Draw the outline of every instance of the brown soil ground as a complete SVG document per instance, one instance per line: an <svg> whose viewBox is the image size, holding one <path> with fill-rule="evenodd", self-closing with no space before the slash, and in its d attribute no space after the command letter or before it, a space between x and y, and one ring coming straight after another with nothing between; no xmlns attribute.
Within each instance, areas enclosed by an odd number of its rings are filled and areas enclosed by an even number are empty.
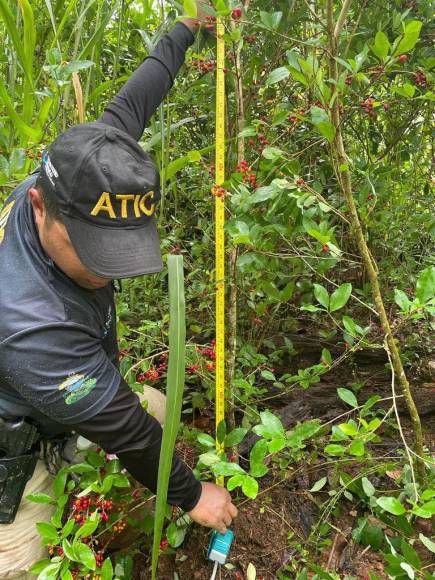
<svg viewBox="0 0 435 580"><path fill-rule="evenodd" d="M256 566L257 580L296 579L296 570L304 569L304 556L311 561L336 574L343 580L366 580L370 571L379 580L389 578L384 571L385 562L381 554L355 542L350 535L359 517L372 517L356 499L352 503L342 498L327 520L333 527L327 541L321 539L315 543L309 543L308 538L318 522L326 501L330 500L328 484L320 493L312 494L308 491L317 480L326 475L330 481L332 469L323 467L324 459L314 457L310 464L294 464L287 472L274 467L261 481L261 490L256 500L246 500L245 496L233 494L240 513L233 527L235 538L228 562L230 566L220 568L216 579L245 580L249 562ZM328 379L316 387L303 391L299 389L285 399L277 397L267 405L280 415L287 429L298 421L316 417L329 420L348 410L336 397L336 388L361 379L365 386L358 394L358 401L365 400L375 391L388 397L390 383L384 360L373 361L370 356L367 361L358 361L359 377L355 372L355 366L346 378L341 367L340 376L326 375ZM182 546L161 556L158 571L158 580L209 580L213 566L206 558L210 532L203 528L192 526ZM435 439L433 399L426 394L433 391L433 379L426 376L414 382L414 393L422 394L420 406L427 444L430 448ZM383 433L382 443L370 448L376 456L395 456L402 446L397 433ZM143 547L141 554L136 557L133 580L150 579L149 547ZM374 482L378 488L396 489L394 476ZM416 523L426 535L431 535L429 521L423 520ZM402 410L407 439L412 439L407 418ZM322 389L327 391L326 399L334 400L333 406L321 396L313 395ZM191 451L183 448L185 459L192 461ZM207 428L208 417L204 417L202 428ZM357 474L359 465L355 466L349 473ZM422 550L421 556L427 559L427 551ZM418 542L413 546L420 552ZM242 455L248 456L249 448ZM308 578L314 576L310 571Z"/></svg>

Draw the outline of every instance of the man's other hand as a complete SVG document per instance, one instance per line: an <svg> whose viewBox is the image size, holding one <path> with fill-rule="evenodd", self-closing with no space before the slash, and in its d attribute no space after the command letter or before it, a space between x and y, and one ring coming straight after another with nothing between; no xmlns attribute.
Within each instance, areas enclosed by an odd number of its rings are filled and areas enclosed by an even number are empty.
<svg viewBox="0 0 435 580"><path fill-rule="evenodd" d="M183 18L182 22L194 33L198 31L201 24L204 24L209 13L204 10L204 6L209 5L209 2L206 0L197 0L196 2L197 10L197 14L196 18L188 18L190 17Z"/></svg>
<svg viewBox="0 0 435 580"><path fill-rule="evenodd" d="M199 500L195 507L189 512L189 516L198 523L204 526L212 528L221 533L225 533L227 529L231 524L233 519L237 516L237 509L232 502L229 492L224 488L208 482L201 482L202 488L202 492Z"/></svg>

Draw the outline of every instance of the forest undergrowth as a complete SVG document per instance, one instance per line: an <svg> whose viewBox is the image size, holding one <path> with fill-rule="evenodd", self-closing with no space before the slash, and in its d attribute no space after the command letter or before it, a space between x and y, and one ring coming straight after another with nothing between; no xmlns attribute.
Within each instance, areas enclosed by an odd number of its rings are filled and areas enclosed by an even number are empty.
<svg viewBox="0 0 435 580"><path fill-rule="evenodd" d="M177 449L199 478L211 481L222 475L239 509L231 555L217 577L228 579L363 580L434 578L432 521L435 513L434 468L435 361L433 344L435 301L433 161L433 18L427 0L291 0L216 0L173 88L143 136L141 145L154 156L161 173L162 198L158 211L163 257L174 254L184 257L186 308L186 381ZM38 165L43 147L73 123L97 119L109 99L181 14L178 3L124 0L52 2L0 1L0 200ZM40 580L52 578L137 579L150 577L154 497L124 473L118 460L99 450L89 452L85 462L62 470L56 478L53 496L34 496L34 500L57 505L53 519L38 526L49 554L32 569ZM144 383L165 391L168 365L169 302L166 272L123 281L117 299L120 371L135 392L141 392ZM206 559L208 531L193 525L185 514L168 506L160 549L158 579L167 580L209 579L212 565ZM213 196L223 194L226 207L227 419L215 429L214 370L216 365ZM214 110L216 61L214 29L217 16L224 18L226 46L226 180L221 189L215 186ZM184 10L192 11L192 2L184 2ZM225 451L216 452L216 438Z"/></svg>

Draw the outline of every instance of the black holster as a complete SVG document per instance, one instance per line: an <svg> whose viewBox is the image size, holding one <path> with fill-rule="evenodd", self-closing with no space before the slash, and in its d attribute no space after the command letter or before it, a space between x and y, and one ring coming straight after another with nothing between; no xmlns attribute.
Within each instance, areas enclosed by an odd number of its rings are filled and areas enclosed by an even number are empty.
<svg viewBox="0 0 435 580"><path fill-rule="evenodd" d="M40 438L37 428L23 419L4 420L0 418L0 524L13 523L22 498L25 487L28 481L33 475L38 458L38 450L36 444Z"/></svg>

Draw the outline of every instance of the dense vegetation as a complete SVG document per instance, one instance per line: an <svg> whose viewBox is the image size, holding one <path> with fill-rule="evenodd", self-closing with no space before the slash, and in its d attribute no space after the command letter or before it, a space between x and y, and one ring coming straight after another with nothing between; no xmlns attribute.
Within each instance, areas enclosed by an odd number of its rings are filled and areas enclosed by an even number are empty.
<svg viewBox="0 0 435 580"><path fill-rule="evenodd" d="M174 88L144 134L141 145L153 154L161 170L162 196L159 213L163 254L183 254L185 267L187 334L187 373L180 450L203 479L223 475L242 512L232 556L222 578L276 578L432 578L430 520L435 511L430 454L433 374L431 362L435 279L433 248L435 229L431 176L434 154L430 139L433 92L430 2L393 0L280 0L215 1L214 7L225 20L227 43L226 81L227 179L225 186L227 250L227 420L217 434L226 449L225 458L214 451L214 163L215 38L209 33L199 34ZM98 117L110 97L176 20L180 6L170 2L84 1L0 0L0 183L2 200L38 164L43 147L73 123ZM52 556L34 568L43 577L79 578L94 573L116 578L132 578L148 550L152 519L150 513L131 516L131 508L146 505L148 495L121 473L117 460L91 451L88 462L75 469L82 477L77 485L66 470L58 476L55 493L59 507L52 522L39 528ZM168 305L166 272L123 282L118 301L121 370L135 391L145 382L164 389L168 343ZM199 547L206 544L205 531L190 531L187 519L174 512L161 547L164 554L178 554L162 564L161 578L209 578L210 571ZM277 544L254 543L245 522L261 537L267 525ZM94 499L107 517L87 518ZM77 486L92 490L91 500L76 500ZM213 30L216 13L211 8L206 27ZM133 536L122 544L126 524Z"/></svg>

